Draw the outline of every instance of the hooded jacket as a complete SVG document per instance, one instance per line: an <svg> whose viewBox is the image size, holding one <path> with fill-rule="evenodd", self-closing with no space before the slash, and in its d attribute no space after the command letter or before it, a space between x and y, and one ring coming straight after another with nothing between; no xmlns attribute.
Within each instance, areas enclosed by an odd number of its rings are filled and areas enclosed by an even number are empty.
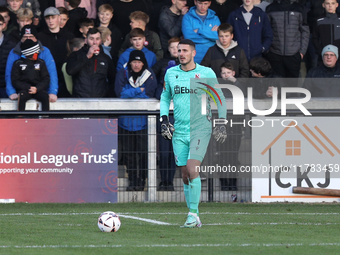
<svg viewBox="0 0 340 255"><path fill-rule="evenodd" d="M235 78L245 78L249 77L249 65L244 51L238 44L238 43L232 40L230 45L227 49L223 49L222 45L220 43L218 39L215 45L209 48L201 63L201 65L212 68L218 78L221 78L220 66L225 62L229 62L233 65L235 72Z"/></svg>
<svg viewBox="0 0 340 255"><path fill-rule="evenodd" d="M115 83L115 90L117 97L121 98L130 99L134 98L145 99L154 97L155 92L157 88L157 82L156 78L152 69L148 68L146 63L146 67L142 74L137 78L145 77L141 83L134 82L132 76L132 70L129 68L123 68L117 73ZM147 126L147 120L146 116L122 116L118 121L119 126L126 130L131 131L137 131L145 129ZM142 93L141 88L145 89Z"/></svg>
<svg viewBox="0 0 340 255"><path fill-rule="evenodd" d="M57 74L56 65L52 55L49 49L45 47L38 41L39 43L40 49L38 58L42 59L45 61L50 77L50 81L48 91L49 94L53 94L57 95L58 91L58 78ZM11 73L13 65L13 63L17 60L21 58L21 47L20 49L21 42L19 42L15 47L9 54L7 61L5 78L6 82L6 91L8 96L12 95L12 94L16 93L16 91L12 84L11 77Z"/></svg>
<svg viewBox="0 0 340 255"><path fill-rule="evenodd" d="M104 97L113 96L114 86L114 78L113 65L112 61L110 57L104 53L102 48L100 45L100 53L97 55L93 55L89 60L86 56L90 47L86 44L78 51L72 52L67 61L66 69L67 73L73 77L73 96L83 98L100 98Z"/></svg>
<svg viewBox="0 0 340 255"><path fill-rule="evenodd" d="M216 40L218 40L218 36L217 31L213 31L211 30L215 25L219 26L221 24L219 18L215 14L213 10L209 9L206 18L203 22L196 12L196 6L193 6L183 18L182 25L182 32L185 39L189 39L193 41L196 45L196 55L194 59L196 63L200 64L208 49L214 45ZM193 31L197 29L197 32Z"/></svg>
<svg viewBox="0 0 340 255"><path fill-rule="evenodd" d="M244 18L242 13L247 12L242 6L230 14L227 22L233 26L234 34L234 40L237 41L238 45L244 50L247 57L248 61L255 57L261 57L262 53L268 51L273 39L273 35L271 27L267 14L257 7L254 7L250 12L252 15L249 25L246 22Z"/></svg>
<svg viewBox="0 0 340 255"><path fill-rule="evenodd" d="M292 56L298 53L302 53L304 56L308 48L309 38L309 27L307 23L306 8L298 3L296 2L291 3L290 0L276 0L266 8L266 13L267 13L272 27L273 35L273 41L270 48L270 52L282 56Z"/></svg>

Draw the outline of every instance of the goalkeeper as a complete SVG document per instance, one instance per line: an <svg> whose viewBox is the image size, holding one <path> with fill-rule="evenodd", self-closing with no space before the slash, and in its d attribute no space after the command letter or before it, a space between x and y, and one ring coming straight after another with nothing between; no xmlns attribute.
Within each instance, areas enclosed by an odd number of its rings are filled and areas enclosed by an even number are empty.
<svg viewBox="0 0 340 255"><path fill-rule="evenodd" d="M160 104L161 128L162 136L166 139L172 139L174 153L176 163L181 169L182 177L184 185L184 192L186 201L189 211L186 222L183 226L188 228L201 227L198 208L201 192L201 180L199 176L199 171L201 163L205 156L212 132L212 120L210 106L210 100L214 100L218 107L218 114L220 119L226 119L226 102L221 90L213 88L218 84L215 74L212 69L200 65L194 62L194 58L196 54L195 45L191 40L185 39L178 43L178 55L180 65L170 68L166 73L164 80L164 88L161 97ZM227 136L225 123L214 126L213 137L220 142L224 142ZM173 99L174 109L174 118L175 122L174 126L168 121L169 109L171 99ZM202 114L202 110L206 111L206 115Z"/></svg>

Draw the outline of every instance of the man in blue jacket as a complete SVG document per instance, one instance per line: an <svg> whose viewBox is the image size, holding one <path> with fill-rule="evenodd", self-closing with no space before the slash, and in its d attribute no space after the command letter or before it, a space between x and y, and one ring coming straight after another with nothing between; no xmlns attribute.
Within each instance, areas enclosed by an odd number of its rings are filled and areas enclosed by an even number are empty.
<svg viewBox="0 0 340 255"><path fill-rule="evenodd" d="M121 148L123 161L126 164L129 182L129 186L127 187L127 191L144 191L145 181L147 177L147 157L148 147L147 124L147 116L121 116L119 119L119 136L121 140ZM127 66L119 71L116 76L115 87L115 91L118 98L130 99L134 98L139 99L145 99L154 97L155 92L157 88L157 81L153 71L149 68L143 51L139 50L133 50L130 54ZM139 165L139 175L136 173Z"/></svg>
<svg viewBox="0 0 340 255"><path fill-rule="evenodd" d="M218 38L217 30L219 25L220 25L220 21L213 10L209 9L209 7L211 4L211 0L195 0L195 6L191 8L187 14L183 16L182 25L182 32L185 39L190 39L195 43L196 47L196 55L194 59L196 63L200 64L208 49L213 46Z"/></svg>
<svg viewBox="0 0 340 255"><path fill-rule="evenodd" d="M231 24L234 29L234 39L238 44L245 52L248 60L248 62L255 57L261 57L263 53L268 51L271 45L273 39L273 35L270 22L268 18L266 13L262 11L259 7L254 7L253 0L243 0L243 5L234 11L229 15L227 23Z"/></svg>
<svg viewBox="0 0 340 255"><path fill-rule="evenodd" d="M55 62L49 49L45 47L38 41L36 37L37 33L35 26L31 25L26 25L21 29L22 38L20 42L13 48L9 54L7 61L6 68L5 78L6 82L6 90L7 94L12 101L18 99L18 95L15 89L12 84L11 78L11 74L13 63L17 60L21 58L21 50L20 46L26 39L30 39L35 42L38 42L40 46L40 49L38 58L42 59L45 61L50 77L50 82L48 90L50 102L57 102L58 84L58 80L56 67Z"/></svg>

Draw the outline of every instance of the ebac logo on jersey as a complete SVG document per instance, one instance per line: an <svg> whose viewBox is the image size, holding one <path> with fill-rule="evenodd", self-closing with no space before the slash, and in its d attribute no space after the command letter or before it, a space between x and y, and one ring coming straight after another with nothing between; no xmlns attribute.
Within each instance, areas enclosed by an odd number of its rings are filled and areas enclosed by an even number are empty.
<svg viewBox="0 0 340 255"><path fill-rule="evenodd" d="M190 89L186 87L181 87L178 85L177 84L174 88L175 95L176 94L197 94L197 89Z"/></svg>

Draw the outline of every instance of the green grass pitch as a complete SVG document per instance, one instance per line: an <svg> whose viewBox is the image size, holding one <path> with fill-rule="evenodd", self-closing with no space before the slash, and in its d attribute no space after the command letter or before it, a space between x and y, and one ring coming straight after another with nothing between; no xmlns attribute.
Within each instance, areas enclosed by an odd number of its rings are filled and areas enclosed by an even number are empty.
<svg viewBox="0 0 340 255"><path fill-rule="evenodd" d="M187 211L185 203L137 203L115 204L33 204L17 203L15 204L0 204L0 254L42 254L46 255L55 254L166 254L293 254L339 254L340 248L339 234L340 220L340 208L338 203L326 204L279 203L262 204L258 203L200 203L200 217L203 224L202 228L186 229L179 227L185 222ZM102 233L97 226L97 219L100 213L105 211L113 211L119 214L122 224L120 230L115 233Z"/></svg>

